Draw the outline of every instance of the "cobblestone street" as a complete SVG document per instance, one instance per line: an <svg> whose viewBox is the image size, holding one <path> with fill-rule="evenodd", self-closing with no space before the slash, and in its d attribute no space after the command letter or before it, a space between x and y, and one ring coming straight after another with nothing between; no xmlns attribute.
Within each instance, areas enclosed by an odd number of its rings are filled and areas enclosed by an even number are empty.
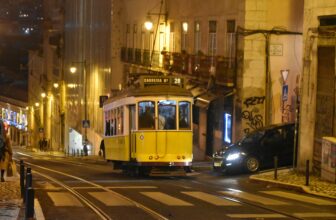
<svg viewBox="0 0 336 220"><path fill-rule="evenodd" d="M12 220L17 219L22 202L20 195L19 178L17 175L16 177L12 177L6 178L6 182L0 182L0 219L3 220Z"/></svg>

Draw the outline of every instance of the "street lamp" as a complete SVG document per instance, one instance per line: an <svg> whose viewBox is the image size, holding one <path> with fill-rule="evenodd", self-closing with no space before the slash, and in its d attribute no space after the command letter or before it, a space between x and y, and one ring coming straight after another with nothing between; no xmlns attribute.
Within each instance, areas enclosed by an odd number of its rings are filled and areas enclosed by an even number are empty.
<svg viewBox="0 0 336 220"><path fill-rule="evenodd" d="M150 69L151 69L153 57L153 55L155 47L156 37L159 30L159 28L161 16L163 16L165 24L166 26L167 22L167 19L168 15L166 2L163 0L160 1L160 6L159 11L158 13L154 13L150 11L147 14L146 20L144 24L145 29L149 31L151 31L153 28L153 23L151 17L152 16L158 16L156 29L152 49L152 51L150 47ZM164 8L166 9L163 9Z"/></svg>
<svg viewBox="0 0 336 220"><path fill-rule="evenodd" d="M85 157L86 156L88 155L87 142L87 128L91 127L90 126L90 121L88 120L87 109L87 82L86 65L86 60L84 59L83 61L73 62L71 63L74 64L78 63L82 65L83 74L84 98L84 119L82 122L82 126L84 129L84 144L83 149ZM70 73L75 73L77 70L78 69L74 66L70 67Z"/></svg>

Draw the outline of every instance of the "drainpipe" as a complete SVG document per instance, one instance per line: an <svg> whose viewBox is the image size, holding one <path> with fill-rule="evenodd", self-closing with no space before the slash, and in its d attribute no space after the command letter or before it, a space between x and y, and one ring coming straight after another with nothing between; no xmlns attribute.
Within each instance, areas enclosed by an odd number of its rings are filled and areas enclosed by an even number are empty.
<svg viewBox="0 0 336 220"><path fill-rule="evenodd" d="M272 108L271 103L272 95L271 97L272 91L271 79L270 74L270 57L269 52L270 38L270 34L264 34L265 40L265 84L265 126L267 126L271 124Z"/></svg>

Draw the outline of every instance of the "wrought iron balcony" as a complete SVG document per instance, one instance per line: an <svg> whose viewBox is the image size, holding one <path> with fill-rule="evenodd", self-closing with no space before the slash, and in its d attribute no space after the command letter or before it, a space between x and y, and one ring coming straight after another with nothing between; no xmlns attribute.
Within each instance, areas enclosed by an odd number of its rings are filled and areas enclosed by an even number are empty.
<svg viewBox="0 0 336 220"><path fill-rule="evenodd" d="M135 49L131 48L126 48L122 47L121 50L121 61L128 63L132 63L148 67L150 66L153 67L161 68L164 70L174 72L178 74L188 75L190 77L203 81L207 81L210 76L210 69L213 65L215 71L216 83L225 85L234 83L235 71L235 58L230 58L222 56L208 56L203 54L191 55L184 52L182 53L163 51L161 53L158 51L153 51L152 55L150 50L142 50L138 48ZM159 60L162 59L162 62Z"/></svg>

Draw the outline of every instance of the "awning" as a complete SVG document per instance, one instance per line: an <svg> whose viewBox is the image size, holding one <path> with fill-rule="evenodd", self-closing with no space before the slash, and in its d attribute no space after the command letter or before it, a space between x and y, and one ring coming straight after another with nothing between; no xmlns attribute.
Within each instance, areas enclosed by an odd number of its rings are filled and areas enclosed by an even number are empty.
<svg viewBox="0 0 336 220"><path fill-rule="evenodd" d="M235 92L234 88L224 88L218 89L216 93L208 90L205 87L205 85L201 85L196 83L189 82L186 86L186 90L187 88L192 94L194 98L195 102L194 101L195 106L202 108L206 108L207 109L209 107L210 103L219 98L227 97L232 95L236 93Z"/></svg>
<svg viewBox="0 0 336 220"><path fill-rule="evenodd" d="M212 101L213 101L218 98L218 96L210 92L207 92L195 98L195 104L197 107L204 108L208 108L208 107Z"/></svg>

